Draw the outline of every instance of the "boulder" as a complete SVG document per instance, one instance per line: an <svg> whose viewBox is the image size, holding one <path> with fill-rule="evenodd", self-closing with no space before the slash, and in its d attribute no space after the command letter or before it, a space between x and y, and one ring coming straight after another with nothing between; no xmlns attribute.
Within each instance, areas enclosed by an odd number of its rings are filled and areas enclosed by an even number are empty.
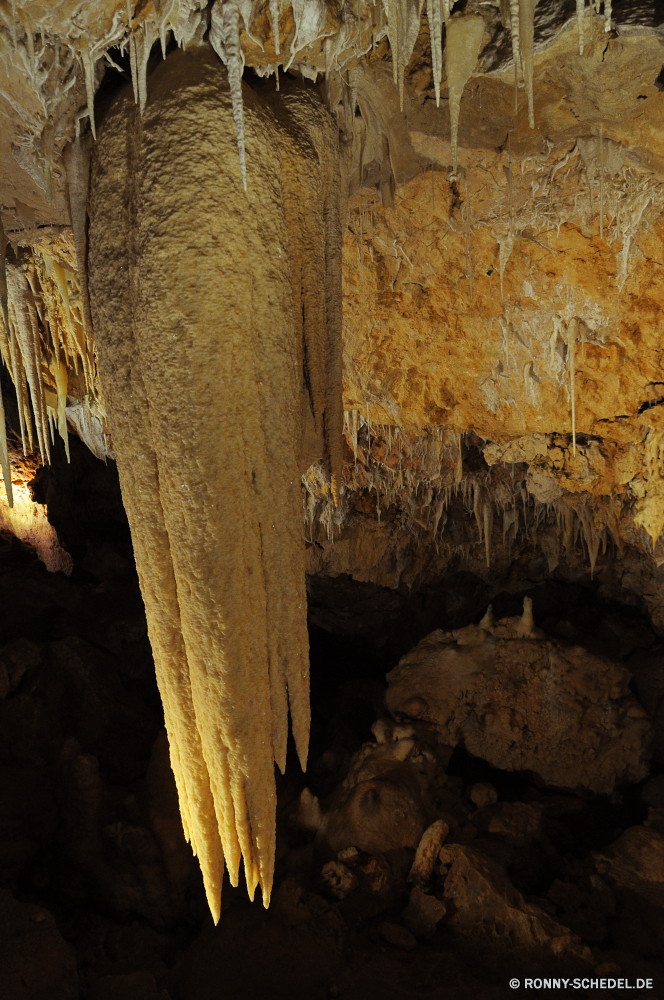
<svg viewBox="0 0 664 1000"><path fill-rule="evenodd" d="M531 771L547 784L576 791L611 794L620 783L640 781L648 774L652 731L646 713L629 689L630 674L623 666L578 646L569 647L540 637L526 613L522 618L468 627L448 634L438 630L427 636L388 674L387 707L398 717L408 716L413 705L417 705L417 718L434 724L444 744L463 744L469 752L504 770Z"/></svg>
<svg viewBox="0 0 664 1000"><path fill-rule="evenodd" d="M315 832L317 842L336 856L350 846L373 856L402 848L416 849L430 822L431 805L428 798L437 763L435 753L410 731L404 738L381 742L364 744L351 759L347 776L331 796L320 802L306 787L302 792L291 818L292 823L309 832Z"/></svg>
<svg viewBox="0 0 664 1000"><path fill-rule="evenodd" d="M487 782L478 782L471 787L470 794L470 800L478 809L482 809L497 802L498 798L497 792L493 785Z"/></svg>
<svg viewBox="0 0 664 1000"><path fill-rule="evenodd" d="M447 924L455 931L465 936L491 943L504 948L543 952L553 955L573 955L580 958L589 958L589 954L575 934L555 921L538 905L526 902L509 880L505 871L497 863L471 847L455 844L443 847L440 862L451 865L444 884L444 901L448 909Z"/></svg>
<svg viewBox="0 0 664 1000"><path fill-rule="evenodd" d="M629 890L650 904L659 908L664 908L664 835L652 827L643 825L628 828L606 851L596 855L597 870L607 877L618 889Z"/></svg>
<svg viewBox="0 0 664 1000"><path fill-rule="evenodd" d="M402 915L403 920L406 926L416 938L426 940L433 938L438 924L446 912L446 906L440 899L423 891L416 885L411 892L408 904Z"/></svg>

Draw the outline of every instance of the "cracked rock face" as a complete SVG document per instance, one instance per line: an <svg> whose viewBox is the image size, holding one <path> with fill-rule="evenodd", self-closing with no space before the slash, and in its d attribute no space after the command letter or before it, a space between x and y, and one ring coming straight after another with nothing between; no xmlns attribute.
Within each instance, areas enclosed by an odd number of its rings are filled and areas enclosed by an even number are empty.
<svg viewBox="0 0 664 1000"><path fill-rule="evenodd" d="M623 667L577 646L568 647L546 639L519 637L513 622L508 619L489 630L472 626L451 633L433 632L406 655L388 676L387 705L391 712L416 717L435 725L444 744L463 744L469 752L504 770L531 771L547 785L608 795L622 782L642 780L649 772L651 728L643 708L629 692L630 675Z"/></svg>

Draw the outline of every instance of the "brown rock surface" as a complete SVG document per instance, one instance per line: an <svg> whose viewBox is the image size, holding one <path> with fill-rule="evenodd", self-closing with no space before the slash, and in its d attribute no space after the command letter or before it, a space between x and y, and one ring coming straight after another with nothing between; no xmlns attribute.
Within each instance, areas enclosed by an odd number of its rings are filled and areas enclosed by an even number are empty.
<svg viewBox="0 0 664 1000"><path fill-rule="evenodd" d="M635 826L626 830L610 848L598 857L598 870L607 876L619 889L628 889L654 906L664 908L664 836L652 827L644 826Z"/></svg>
<svg viewBox="0 0 664 1000"><path fill-rule="evenodd" d="M463 845L451 845L443 848L444 860L452 863L445 881L445 901L452 909L447 921L452 929L464 935L486 939L508 948L531 950L544 950L557 955L572 954L585 958L579 939L566 928L557 923L535 904L527 903L512 885L501 867L478 851Z"/></svg>
<svg viewBox="0 0 664 1000"><path fill-rule="evenodd" d="M400 848L417 848L430 821L426 791L434 771L435 758L430 750L411 738L380 744L366 743L352 758L346 777L334 793L322 803L305 788L294 815L295 823L305 829L316 830L316 839L335 855L351 846L372 855Z"/></svg>

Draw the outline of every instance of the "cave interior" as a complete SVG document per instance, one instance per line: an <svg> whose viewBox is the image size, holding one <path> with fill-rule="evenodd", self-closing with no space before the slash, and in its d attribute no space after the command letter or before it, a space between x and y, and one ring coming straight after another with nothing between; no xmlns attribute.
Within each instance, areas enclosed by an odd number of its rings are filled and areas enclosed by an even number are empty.
<svg viewBox="0 0 664 1000"><path fill-rule="evenodd" d="M526 987L538 995L664 996L664 4L648 0L0 0L0 380L0 1000L402 1000L498 1000Z"/></svg>

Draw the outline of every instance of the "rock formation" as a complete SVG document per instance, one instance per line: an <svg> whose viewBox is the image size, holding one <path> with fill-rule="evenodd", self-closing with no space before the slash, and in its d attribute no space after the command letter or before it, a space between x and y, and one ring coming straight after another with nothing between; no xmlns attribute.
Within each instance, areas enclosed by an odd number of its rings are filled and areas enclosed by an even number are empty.
<svg viewBox="0 0 664 1000"><path fill-rule="evenodd" d="M434 632L421 641L388 676L387 705L391 712L432 723L446 745L462 742L469 752L504 770L533 771L546 785L609 794L624 781L638 781L649 772L651 730L645 711L629 691L630 674L618 664L581 648L547 640L534 626L528 597L522 618L487 621L448 633Z"/></svg>

